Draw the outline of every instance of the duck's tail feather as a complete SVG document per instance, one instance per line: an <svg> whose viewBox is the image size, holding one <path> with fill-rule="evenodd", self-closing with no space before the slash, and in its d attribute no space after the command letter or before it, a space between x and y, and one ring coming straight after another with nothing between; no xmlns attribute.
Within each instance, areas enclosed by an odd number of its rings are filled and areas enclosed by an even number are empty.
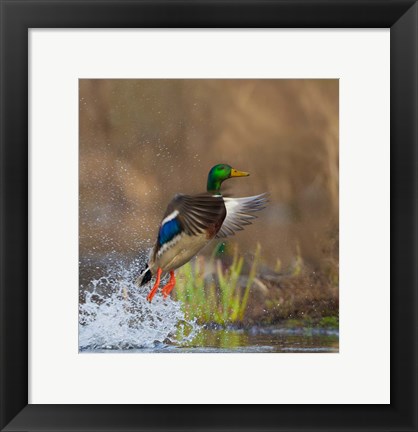
<svg viewBox="0 0 418 432"><path fill-rule="evenodd" d="M138 286L142 286L149 282L151 280L152 276L151 270L150 269L148 265L141 273L138 277L137 280L137 284Z"/></svg>

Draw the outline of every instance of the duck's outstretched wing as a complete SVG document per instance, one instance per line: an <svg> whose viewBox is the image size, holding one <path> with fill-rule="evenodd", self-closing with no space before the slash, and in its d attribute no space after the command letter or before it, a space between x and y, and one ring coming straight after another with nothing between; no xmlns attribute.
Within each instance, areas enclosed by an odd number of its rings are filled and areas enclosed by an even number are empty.
<svg viewBox="0 0 418 432"><path fill-rule="evenodd" d="M218 238L223 238L232 235L237 231L243 230L245 225L251 224L251 221L257 217L253 213L261 210L265 208L268 202L268 194L264 193L259 195L249 197L235 198L225 197L223 198L226 209L226 216L220 229L216 236Z"/></svg>
<svg viewBox="0 0 418 432"><path fill-rule="evenodd" d="M222 197L213 196L208 194L202 194L193 196L178 194L173 199L168 206L160 226L158 238L159 245L161 245L179 233L184 232L189 235L197 235L209 230L216 232L222 224L226 214L226 208Z"/></svg>

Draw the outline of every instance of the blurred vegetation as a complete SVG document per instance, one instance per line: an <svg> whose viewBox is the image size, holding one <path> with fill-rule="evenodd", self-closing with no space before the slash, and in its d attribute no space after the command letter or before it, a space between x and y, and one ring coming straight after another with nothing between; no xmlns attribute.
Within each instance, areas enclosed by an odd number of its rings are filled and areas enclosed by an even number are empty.
<svg viewBox="0 0 418 432"><path fill-rule="evenodd" d="M261 247L258 243L254 254L246 253L245 257L239 253L236 243L231 254L227 254L232 248L220 243L209 260L200 255L177 271L177 285L171 296L181 301L184 312L188 319L196 319L201 324L233 325L244 326L259 324L269 324L287 322L286 326L299 327L319 327L338 328L339 304L338 297L338 267L335 262L333 267L329 266L326 271L312 271L304 264L298 248L295 252L295 257L291 265L279 271L266 269L261 259L262 253Z"/></svg>
<svg viewBox="0 0 418 432"><path fill-rule="evenodd" d="M79 84L79 194L80 284L85 284L99 265L116 256L131 258L145 255L156 239L158 225L169 201L175 193L199 193L205 189L208 170L214 164L224 162L251 173L250 178L225 181L225 190L233 196L245 196L266 192L270 193L270 203L253 224L228 241L229 250L238 250L237 254L212 257L214 244L202 251L202 257L177 272L181 283L172 293L182 299L189 311L203 321L257 323L310 319L317 324L324 317L338 317L339 143L339 80L236 79L184 80L165 79L113 80L80 79ZM259 242L261 246L255 277L252 273L252 253ZM210 268L212 272L212 282L206 278ZM243 282L253 280L250 288Z"/></svg>
<svg viewBox="0 0 418 432"><path fill-rule="evenodd" d="M192 263L188 263L177 271L177 285L174 296L181 301L183 309L188 319L196 318L201 323L214 323L222 325L243 321L247 306L250 291L255 279L261 248L258 244L244 288L242 289L239 282L242 275L244 257L238 255L238 248L235 246L232 263L225 268L220 258L215 260L214 255L207 262L201 256ZM215 268L216 278L205 278L208 268Z"/></svg>

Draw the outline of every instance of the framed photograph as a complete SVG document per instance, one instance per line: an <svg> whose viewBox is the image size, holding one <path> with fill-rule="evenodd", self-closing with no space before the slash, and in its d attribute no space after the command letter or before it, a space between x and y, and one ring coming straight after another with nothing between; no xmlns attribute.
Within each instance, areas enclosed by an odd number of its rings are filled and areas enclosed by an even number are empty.
<svg viewBox="0 0 418 432"><path fill-rule="evenodd" d="M326 430L417 430L417 291L416 268L418 9L416 2L248 2L36 1L2 1L1 88L1 251L1 430Z"/></svg>
<svg viewBox="0 0 418 432"><path fill-rule="evenodd" d="M80 284L79 319L79 353L290 353L338 353L338 284L338 143L339 81L334 79L92 79L79 79L79 270ZM250 174L221 161L253 167ZM125 125L103 126L120 120ZM294 126L298 122L300 128L296 135Z"/></svg>

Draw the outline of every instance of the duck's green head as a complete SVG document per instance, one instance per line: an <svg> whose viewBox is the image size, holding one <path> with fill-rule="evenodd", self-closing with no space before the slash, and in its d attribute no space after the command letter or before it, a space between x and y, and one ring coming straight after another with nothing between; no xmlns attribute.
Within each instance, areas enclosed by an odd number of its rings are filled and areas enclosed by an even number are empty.
<svg viewBox="0 0 418 432"><path fill-rule="evenodd" d="M223 181L232 177L238 177L249 176L249 173L237 170L226 164L218 164L211 168L208 175L207 190L209 192L217 192L219 193L221 185Z"/></svg>

